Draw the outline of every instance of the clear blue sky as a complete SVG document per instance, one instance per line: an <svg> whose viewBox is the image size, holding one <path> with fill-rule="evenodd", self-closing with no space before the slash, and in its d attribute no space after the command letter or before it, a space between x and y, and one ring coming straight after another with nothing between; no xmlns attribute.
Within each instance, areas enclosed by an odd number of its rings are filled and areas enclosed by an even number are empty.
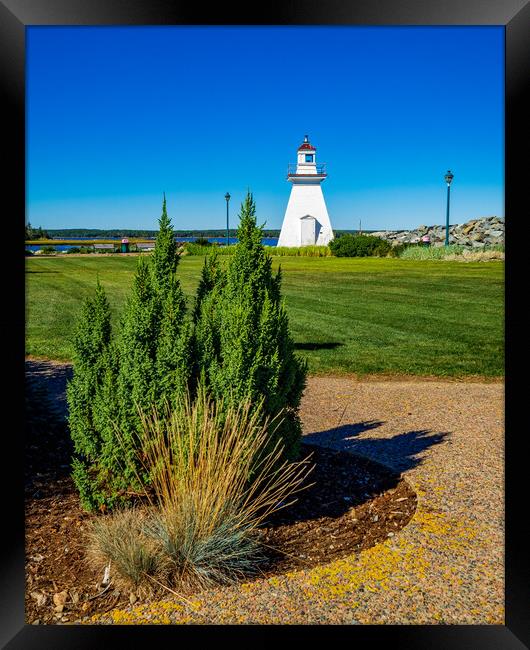
<svg viewBox="0 0 530 650"><path fill-rule="evenodd" d="M285 179L287 163L296 161L296 151L306 133L317 149L317 162L327 162L329 176L322 186L334 229L356 229L361 218L363 229L400 229L445 222L446 186L442 177L449 167L455 175L451 190L451 223L460 223L483 215L504 216L504 28L500 27L42 27L27 27L27 219L45 228L157 228L163 190L167 196L169 213L176 229L224 228L226 216L225 191L231 192L231 226L248 186L255 195L259 221L280 229L291 186Z"/></svg>

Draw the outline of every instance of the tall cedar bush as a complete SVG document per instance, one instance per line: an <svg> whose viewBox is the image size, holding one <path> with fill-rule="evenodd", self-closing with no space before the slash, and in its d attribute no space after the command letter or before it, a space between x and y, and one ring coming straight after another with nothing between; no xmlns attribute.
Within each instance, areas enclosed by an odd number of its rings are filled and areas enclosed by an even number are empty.
<svg viewBox="0 0 530 650"><path fill-rule="evenodd" d="M73 461L73 476L85 509L111 507L125 499L139 487L137 481L135 441L141 424L137 408L149 409L155 406L174 402L177 396L188 387L193 370L191 357L192 343L191 324L185 321L186 311L185 298L176 273L178 262L174 233L168 216L165 197L154 254L149 259L139 258L131 292L127 300L117 336L112 337L109 305L103 289L98 283L95 296L85 301L74 339L74 376L68 387L69 423L76 455ZM121 438L118 445L117 429Z"/></svg>
<svg viewBox="0 0 530 650"><path fill-rule="evenodd" d="M73 475L85 509L111 508L142 488L149 478L138 465L137 444L141 423L138 411L175 404L188 389L192 393L200 378L213 399L235 406L248 398L255 406L263 402L263 417L283 414L283 421L275 430L271 427L270 444L274 445L280 436L287 460L297 458L301 429L298 408L305 383L306 365L295 355L286 312L280 296L281 273L272 274L272 260L261 243L263 228L256 226L255 205L250 193L242 205L238 244L227 268L221 267L216 251L206 259L197 293L192 322L187 321L185 298L176 274L178 259L173 232L164 201L155 251L151 258L139 258L131 292L126 302L118 333L112 337L109 305L103 289L98 283L95 296L87 300L83 308L74 339L74 376L68 387L69 421L75 448Z"/></svg>
<svg viewBox="0 0 530 650"><path fill-rule="evenodd" d="M308 366L294 354L294 344L290 334L287 314L281 298L281 271L274 275L272 271L272 259L262 244L263 228L256 225L255 204L252 196L249 192L241 207L239 228L237 234L239 240L225 270L220 267L217 255L206 259L198 290L194 315L197 364L203 382L214 399L226 398L228 403L237 404L248 398L255 405L263 398L264 415L274 418L281 411L284 419L274 433L271 428L270 444L275 444L279 436L284 447L284 458L291 460L298 456L301 427L298 411Z"/></svg>
<svg viewBox="0 0 530 650"><path fill-rule="evenodd" d="M95 505L93 497L93 485L100 482L97 469L92 463L100 456L103 444L103 440L96 427L94 406L105 379L108 353L111 342L111 331L110 308L106 295L98 279L94 297L90 297L84 302L74 335L73 377L67 387L67 397L69 409L69 425L75 453L72 465L74 480L79 491L82 503L87 509Z"/></svg>

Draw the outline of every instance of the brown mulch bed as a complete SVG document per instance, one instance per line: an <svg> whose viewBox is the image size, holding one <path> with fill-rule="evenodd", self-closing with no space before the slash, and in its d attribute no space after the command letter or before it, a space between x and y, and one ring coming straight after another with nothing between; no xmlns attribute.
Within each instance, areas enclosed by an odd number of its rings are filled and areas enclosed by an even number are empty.
<svg viewBox="0 0 530 650"><path fill-rule="evenodd" d="M110 587L106 592L101 585L103 570L96 572L85 560L86 535L89 522L94 516L81 510L77 493L68 472L72 448L63 418L50 417L48 387L34 375L27 388L26 527L26 619L28 623L63 623L128 605L130 594ZM368 548L390 537L408 523L416 508L416 495L407 482L385 467L367 459L345 452L303 445L304 456L312 452L311 460L316 465L308 480L316 484L301 492L296 503L274 514L263 530L263 541L269 549L268 563L263 567L261 575L270 576L298 569L314 567Z"/></svg>
<svg viewBox="0 0 530 650"><path fill-rule="evenodd" d="M308 568L347 556L383 541L407 524L416 509L416 496L408 483L377 464L344 452L315 449L313 459L316 465L311 477L317 484L300 494L297 503L275 514L264 529L262 541L276 551L270 550L268 562L261 575L270 576L302 568ZM50 623L70 621L78 617L106 611L114 607L129 605L129 594L112 588L105 592L101 584L103 569L98 573L85 561L86 527L94 516L81 510L75 486L70 478L46 475L35 481L26 499L26 617L28 622ZM53 596L61 593L66 596L64 609L58 608Z"/></svg>

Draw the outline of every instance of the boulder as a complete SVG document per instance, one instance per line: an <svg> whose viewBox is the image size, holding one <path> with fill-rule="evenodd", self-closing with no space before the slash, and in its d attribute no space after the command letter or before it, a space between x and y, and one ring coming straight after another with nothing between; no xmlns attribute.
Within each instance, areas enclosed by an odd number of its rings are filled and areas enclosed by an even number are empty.
<svg viewBox="0 0 530 650"><path fill-rule="evenodd" d="M494 216L470 220L462 224L452 224L449 228L449 242L469 247L483 246L485 243L502 244L504 239L504 220ZM411 230L379 231L372 234L388 241L394 246L403 243L417 243L425 235L429 236L432 245L443 245L445 241L445 226L440 224L426 226L422 224L418 228Z"/></svg>

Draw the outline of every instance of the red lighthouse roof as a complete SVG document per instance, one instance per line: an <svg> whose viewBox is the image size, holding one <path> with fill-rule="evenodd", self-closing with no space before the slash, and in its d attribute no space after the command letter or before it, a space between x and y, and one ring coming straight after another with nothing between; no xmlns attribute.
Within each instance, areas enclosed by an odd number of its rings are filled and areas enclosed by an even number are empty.
<svg viewBox="0 0 530 650"><path fill-rule="evenodd" d="M300 147L299 146L298 151L303 150L307 150L316 151L316 148L311 145L308 140L308 136L306 134L304 137L304 141Z"/></svg>

